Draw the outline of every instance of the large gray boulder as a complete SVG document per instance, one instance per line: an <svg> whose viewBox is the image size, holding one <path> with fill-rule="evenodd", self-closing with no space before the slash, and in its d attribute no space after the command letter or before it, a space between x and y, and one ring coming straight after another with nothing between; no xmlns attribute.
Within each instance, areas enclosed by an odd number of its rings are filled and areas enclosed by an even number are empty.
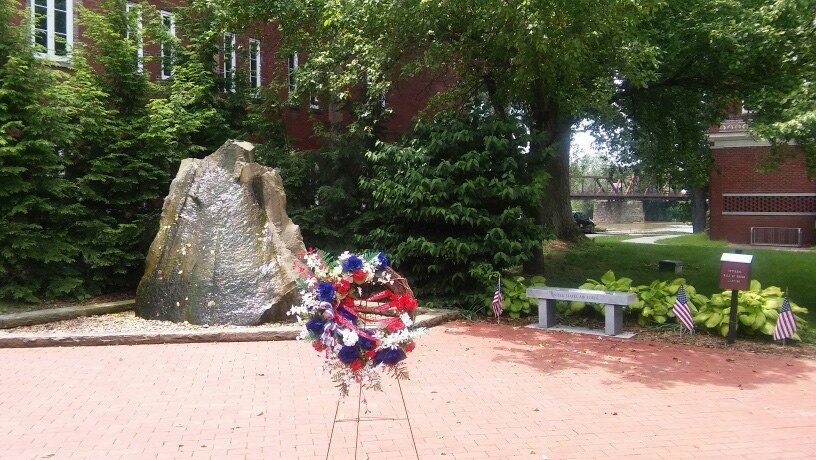
<svg viewBox="0 0 816 460"><path fill-rule="evenodd" d="M184 159L163 206L159 231L150 248L146 263L146 270L137 290L136 313L142 318L215 325L220 324L250 325L287 319L286 312L299 298L293 266L297 261L296 255L305 250L299 228L286 214L286 198L280 175L273 169L254 163L252 152L254 146L248 142L228 141L214 153L203 159Z"/></svg>

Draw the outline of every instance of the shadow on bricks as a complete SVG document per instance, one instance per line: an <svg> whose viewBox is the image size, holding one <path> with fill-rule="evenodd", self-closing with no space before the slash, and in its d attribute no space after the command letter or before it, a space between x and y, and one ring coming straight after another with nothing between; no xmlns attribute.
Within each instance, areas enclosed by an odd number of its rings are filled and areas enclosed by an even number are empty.
<svg viewBox="0 0 816 460"><path fill-rule="evenodd" d="M806 360L732 350L697 347L649 341L633 341L553 331L544 331L522 327L473 322L452 324L446 332L455 335L499 339L493 350L499 354L491 358L495 361L517 363L545 373L562 370L602 368L626 381L637 382L652 388L670 388L677 383L692 384L707 384L732 387L751 388L765 384L794 383L814 368Z"/></svg>

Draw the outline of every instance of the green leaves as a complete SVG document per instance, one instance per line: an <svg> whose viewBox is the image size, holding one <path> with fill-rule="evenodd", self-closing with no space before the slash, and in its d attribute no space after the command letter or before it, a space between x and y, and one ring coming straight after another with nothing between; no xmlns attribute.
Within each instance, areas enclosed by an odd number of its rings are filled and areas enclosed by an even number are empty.
<svg viewBox="0 0 816 460"><path fill-rule="evenodd" d="M651 324L663 324L670 320L676 319L672 309L677 297L680 287L685 285L689 308L693 316L697 311L698 305L707 301L704 296L698 295L694 287L686 284L684 279L680 278L670 281L655 281L648 285L634 287L631 291L637 294L638 300L628 309L637 315L638 325L645 326Z"/></svg>
<svg viewBox="0 0 816 460"><path fill-rule="evenodd" d="M771 286L763 289L759 281L752 279L749 291L739 291L737 312L738 324L738 332L747 335L772 335L774 330L784 296L782 290L776 286ZM725 337L727 333L731 307L731 297L732 291L725 291L711 296L710 300L699 308L699 312L694 317L695 322L716 331ZM804 326L808 323L798 316L798 313L807 313L807 309L791 302L791 309L794 313L798 326ZM798 340L798 334L795 339Z"/></svg>
<svg viewBox="0 0 816 460"><path fill-rule="evenodd" d="M669 281L655 281L648 285L631 286L631 278L616 278L612 271L607 271L599 281L589 280L579 288L596 290L634 292L637 296L637 301L628 307L629 313L636 315L639 326L659 325L677 321L672 310L680 287L685 286L689 308L696 324L711 330L718 334L726 336L730 319L731 290L714 294L709 298L698 293L694 286L686 284L684 279L680 278ZM772 335L774 330L784 296L783 290L776 286L763 287L758 280L752 280L748 291L740 291L738 299L738 332L747 335ZM569 315L584 311L587 305L583 302L559 302L557 305L559 313ZM801 327L807 327L806 321L800 317L808 309L791 302L791 310L795 313L797 324ZM599 313L603 312L602 305L591 305Z"/></svg>
<svg viewBox="0 0 816 460"><path fill-rule="evenodd" d="M160 83L150 82L148 72L137 72L137 45L170 40L158 23L158 12L146 2L138 6L144 27L137 29L135 10L128 14L123 0L101 0L92 10L77 8L84 39L76 43L71 55L71 72L55 71L32 54L29 24L12 21L20 16L18 3L0 0L0 21L13 25L0 32L0 184L0 297L35 301L42 297L84 297L111 290L133 289L143 269L144 255L156 231L161 202L181 158L206 154L244 127L249 105L239 87L235 93L220 90L215 74L215 55L206 45L222 37L211 29L212 11L197 10L188 27L179 28L189 33L184 47L177 48L173 77ZM256 131L270 132L270 121ZM175 11L181 21L185 9ZM143 57L146 64L151 58L148 52Z"/></svg>
<svg viewBox="0 0 816 460"><path fill-rule="evenodd" d="M431 121L419 123L413 136L398 144L381 143L367 156L373 165L371 174L361 181L363 189L371 194L377 218L373 219L370 234L359 242L368 247L379 247L392 252L395 263L417 287L417 295L435 304L462 307L478 306L481 310L485 297L485 287L495 288L495 273L517 270L541 243L544 234L531 215L541 198L542 190L529 170L523 169L526 134L519 123L482 112L474 108L469 115L440 114ZM528 312L530 304L522 295L505 300L508 314L515 316ZM505 278L506 289L521 290L514 278Z"/></svg>
<svg viewBox="0 0 816 460"><path fill-rule="evenodd" d="M582 289L597 290L615 292L629 292L631 288L632 279L624 277L617 278L612 270L608 270L600 279L600 281L589 279L583 284L578 287ZM573 314L582 311L588 304L583 302L574 301L572 302L558 302L557 307L560 312L566 314ZM603 313L603 305L599 304L590 304L599 313Z"/></svg>

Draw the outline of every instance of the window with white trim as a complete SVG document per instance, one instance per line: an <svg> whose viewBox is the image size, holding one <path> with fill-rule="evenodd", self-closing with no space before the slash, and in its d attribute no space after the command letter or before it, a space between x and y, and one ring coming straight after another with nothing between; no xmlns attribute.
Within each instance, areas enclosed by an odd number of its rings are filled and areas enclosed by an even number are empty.
<svg viewBox="0 0 816 460"><path fill-rule="evenodd" d="M235 85L234 78L236 63L236 49L235 34L229 32L224 33L223 50L223 59L222 76L225 83L225 87L228 87L231 91L235 91Z"/></svg>
<svg viewBox="0 0 816 460"><path fill-rule="evenodd" d="M310 94L309 101L309 105L310 109L316 110L320 109L320 105L319 100L317 96L313 94Z"/></svg>
<svg viewBox="0 0 816 460"><path fill-rule="evenodd" d="M37 56L58 61L67 61L73 44L73 0L31 0L32 22L32 38Z"/></svg>
<svg viewBox="0 0 816 460"><path fill-rule="evenodd" d="M288 60L288 85L290 94L295 92L297 88L296 73L297 69L299 66L298 52L297 54L296 52L289 55Z"/></svg>
<svg viewBox="0 0 816 460"><path fill-rule="evenodd" d="M174 56L173 44L168 42L166 39L162 41L160 48L161 74L161 79L167 79L172 77L173 72ZM166 11L160 11L162 26L165 32L171 37L175 37L175 21L173 13Z"/></svg>
<svg viewBox="0 0 816 460"><path fill-rule="evenodd" d="M138 72L143 72L143 63L144 49L142 35L142 21L141 6L137 4L128 2L126 5L126 11L128 18L128 25L126 33L126 39L135 39L135 43L137 48L136 55L136 68Z"/></svg>
<svg viewBox="0 0 816 460"><path fill-rule="evenodd" d="M262 86L261 73L261 56L260 41L257 39L249 39L249 68L250 88L257 90Z"/></svg>

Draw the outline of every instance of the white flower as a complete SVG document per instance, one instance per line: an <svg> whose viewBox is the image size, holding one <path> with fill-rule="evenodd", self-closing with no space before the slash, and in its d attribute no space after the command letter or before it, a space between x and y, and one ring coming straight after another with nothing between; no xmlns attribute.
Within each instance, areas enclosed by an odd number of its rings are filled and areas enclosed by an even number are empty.
<svg viewBox="0 0 816 460"><path fill-rule="evenodd" d="M348 251L344 251L338 258L338 260L343 261L344 261L351 257L353 255Z"/></svg>
<svg viewBox="0 0 816 460"><path fill-rule="evenodd" d="M343 334L343 344L348 347L352 347L357 344L357 340L359 340L361 336L358 336L356 332L347 329L344 329L339 333Z"/></svg>
<svg viewBox="0 0 816 460"><path fill-rule="evenodd" d="M400 318L403 323L406 327L410 327L413 323L413 321L408 313L403 312L400 316Z"/></svg>
<svg viewBox="0 0 816 460"><path fill-rule="evenodd" d="M338 277L342 275L342 268L339 264L332 269L332 275L336 277Z"/></svg>
<svg viewBox="0 0 816 460"><path fill-rule="evenodd" d="M394 283L394 282L390 273L388 272L383 272L383 273L377 280L378 283L384 285L389 285Z"/></svg>

